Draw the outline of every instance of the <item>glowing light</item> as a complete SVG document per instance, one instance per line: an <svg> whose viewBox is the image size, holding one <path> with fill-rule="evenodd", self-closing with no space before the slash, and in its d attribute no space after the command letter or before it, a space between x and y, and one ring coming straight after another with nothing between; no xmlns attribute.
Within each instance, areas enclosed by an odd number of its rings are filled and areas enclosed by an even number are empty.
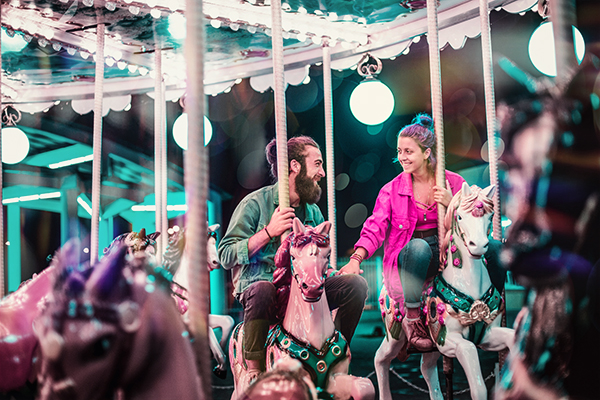
<svg viewBox="0 0 600 400"><path fill-rule="evenodd" d="M154 205L135 205L131 207L131 210L137 212L152 212L156 211L156 206ZM184 211L184 213L188 209L186 204L177 204L175 205L167 205L167 211Z"/></svg>
<svg viewBox="0 0 600 400"><path fill-rule="evenodd" d="M9 51L18 52L20 51L29 44L25 40L22 35L18 34L13 34L13 36L9 36L6 32L6 29L2 28L1 37L2 48L2 52L11 52Z"/></svg>
<svg viewBox="0 0 600 400"><path fill-rule="evenodd" d="M182 14L178 13L172 13L168 19L169 23L168 30L175 39L184 39L186 36L186 22L185 18Z"/></svg>
<svg viewBox="0 0 600 400"><path fill-rule="evenodd" d="M173 136L175 141L182 149L187 150L188 146L188 118L187 113L182 113L176 120L173 125ZM210 120L204 115L204 146L208 145L212 137L213 129Z"/></svg>
<svg viewBox="0 0 600 400"><path fill-rule="evenodd" d="M528 47L529 56L535 68L545 75L552 77L556 77L556 57L552 22L546 21L539 26L533 33L530 39ZM582 62L585 52L585 43L583 37L577 28L573 26L573 33L575 53L578 63Z"/></svg>
<svg viewBox="0 0 600 400"><path fill-rule="evenodd" d="M378 125L384 122L389 118L393 111L395 103L393 94L389 88L381 82L375 79L367 79L359 84L354 90L350 97L350 109L357 120L366 125Z"/></svg>
<svg viewBox="0 0 600 400"><path fill-rule="evenodd" d="M90 161L93 159L93 154L89 155L75 158L72 159L59 162L50 164L47 166L51 169L55 169L64 167Z"/></svg>
<svg viewBox="0 0 600 400"><path fill-rule="evenodd" d="M92 209L90 205L80 196L78 197L77 198L77 202L81 205L83 209L89 213L89 215L92 215Z"/></svg>
<svg viewBox="0 0 600 400"><path fill-rule="evenodd" d="M15 164L20 162L27 157L29 151L30 145L28 138L22 130L16 127L7 127L2 129L2 161L6 164Z"/></svg>

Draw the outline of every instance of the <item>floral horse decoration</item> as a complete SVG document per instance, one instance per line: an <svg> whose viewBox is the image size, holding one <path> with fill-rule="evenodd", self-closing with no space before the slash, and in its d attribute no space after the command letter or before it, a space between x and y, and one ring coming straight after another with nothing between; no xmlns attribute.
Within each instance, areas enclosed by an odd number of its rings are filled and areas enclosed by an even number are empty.
<svg viewBox="0 0 600 400"><path fill-rule="evenodd" d="M303 365L302 373L311 378L319 393L319 398L352 399L374 399L375 392L372 382L368 379L348 375L350 359L350 349L342 335L336 330L324 291L324 282L328 274L329 255L331 251L328 234L332 224L326 221L316 227L306 227L296 218L293 222L293 231L282 243L275 256L276 270L274 274L274 283L278 290L279 315L283 318L282 322L272 327L267 343L267 372L276 367L279 361L289 358L298 359ZM234 330L229 347L230 364L234 377L235 388L232 399L239 399L243 397L245 388L240 383L246 381L248 372L242 351L243 335L243 324L238 324Z"/></svg>
<svg viewBox="0 0 600 400"><path fill-rule="evenodd" d="M422 353L421 371L428 385L431 399L443 400L437 370L437 361L439 354L458 359L465 372L473 399L487 399L487 391L478 360L477 347L489 351L499 351L510 347L513 342L514 330L500 326L504 303L497 289L493 286L483 257L490 243L488 238L493 210L492 197L495 189L492 185L484 189L464 183L461 190L455 195L449 205L444 222L447 232L440 250L440 256L444 269L431 281L427 283L423 293L422 317L439 352ZM389 368L391 360L398 355L407 343L406 335L401 331L396 335L391 335L383 341L375 357L376 371L382 400L390 400L389 377ZM398 326L402 317L396 302L390 301L388 306L383 298L382 306L387 329L391 325ZM382 295L387 296L384 288Z"/></svg>

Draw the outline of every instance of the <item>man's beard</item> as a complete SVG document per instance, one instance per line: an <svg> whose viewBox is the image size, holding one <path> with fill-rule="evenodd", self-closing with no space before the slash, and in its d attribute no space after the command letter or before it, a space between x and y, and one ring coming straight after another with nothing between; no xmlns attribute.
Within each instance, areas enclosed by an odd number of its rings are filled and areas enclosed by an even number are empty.
<svg viewBox="0 0 600 400"><path fill-rule="evenodd" d="M300 204L313 204L318 202L321 196L322 190L315 181L307 176L306 169L303 165L299 174L295 178L295 188L298 195L300 199Z"/></svg>

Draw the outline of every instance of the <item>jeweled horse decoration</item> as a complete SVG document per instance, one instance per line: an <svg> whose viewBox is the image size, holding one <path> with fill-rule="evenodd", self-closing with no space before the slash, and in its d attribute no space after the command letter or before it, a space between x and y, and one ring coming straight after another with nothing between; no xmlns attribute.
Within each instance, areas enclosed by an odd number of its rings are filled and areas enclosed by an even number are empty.
<svg viewBox="0 0 600 400"><path fill-rule="evenodd" d="M487 399L487 393L478 358L477 347L490 351L499 351L509 347L513 343L514 331L500 326L504 303L499 293L492 284L483 258L489 243L488 237L493 209L492 195L495 189L492 185L484 189L464 183L461 190L454 196L448 207L444 223L447 230L440 253L445 268L426 287L423 294L422 318L426 321L431 336L439 352L422 353L421 371L428 385L431 399L443 400L437 372L437 361L439 354L458 359L465 372L473 399ZM402 331L395 340L390 334L382 343L375 356L375 364L381 400L390 400L389 369L391 361L405 347L407 339ZM384 286L382 290L382 311L389 333L391 325L399 330L402 316L398 304L387 297Z"/></svg>
<svg viewBox="0 0 600 400"><path fill-rule="evenodd" d="M92 268L80 267L75 244L70 242L54 257L55 278L54 289L48 306L33 325L42 350L43 358L39 382L39 399L77 399L88 400L113 398L118 393L126 399L165 399L170 398L195 400L201 397L193 352L182 320L170 295L169 280L162 275L152 273L158 269L147 257L128 255L128 247L121 246L110 252Z"/></svg>
<svg viewBox="0 0 600 400"><path fill-rule="evenodd" d="M276 270L274 280L287 281L281 274L289 276L289 291L282 290L278 293L289 293L289 301L279 301L279 306L286 305L282 322L271 329L267 345L267 371L271 370L278 360L290 357L299 360L304 366L303 372L311 378L321 395L326 399L329 393L335 399L374 399L374 387L369 379L347 375L351 356L348 344L335 328L324 291L324 285L329 262L330 249L328 233L331 227L331 222L325 222L315 227L304 227L297 217L293 223L293 232L284 240L275 257ZM243 325L239 323L234 330L229 347L230 364L234 376L235 388L232 399L242 398L240 382L244 381L247 369L243 354Z"/></svg>
<svg viewBox="0 0 600 400"><path fill-rule="evenodd" d="M177 226L169 229L169 241L168 246L163 256L163 265L167 270L173 274L173 281L171 286L173 291L173 296L180 312L184 317L184 321L187 322L187 311L189 306L187 289L189 286L189 272L190 268L187 256L185 254L185 231ZM226 357L223 349L229 337L234 324L233 318L227 315L223 315L209 314L208 319L209 331L209 343L212 355L218 361L213 371L215 375L221 378L226 378ZM207 251L207 267L209 271L216 269L221 265L218 257L216 244L217 231L221 225L218 224L208 226ZM216 336L214 330L221 327L221 340L219 341Z"/></svg>
<svg viewBox="0 0 600 400"><path fill-rule="evenodd" d="M34 334L32 327L33 321L45 307L52 289L52 278L55 267L51 265L35 276L24 282L17 290L0 301L0 372L0 392L15 390L23 386L28 382L35 381L40 359L38 341ZM138 232L129 232L118 236L105 251L106 254L111 248L115 248L122 244L127 246L129 254L143 254L154 255L155 238L160 234L156 232L146 235L144 228Z"/></svg>

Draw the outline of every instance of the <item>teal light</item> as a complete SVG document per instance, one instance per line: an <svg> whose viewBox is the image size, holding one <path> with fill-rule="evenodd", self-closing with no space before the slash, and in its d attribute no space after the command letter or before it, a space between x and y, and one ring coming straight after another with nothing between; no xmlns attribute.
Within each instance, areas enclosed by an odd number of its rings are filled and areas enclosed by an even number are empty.
<svg viewBox="0 0 600 400"><path fill-rule="evenodd" d="M28 42L24 39L22 35L15 32L12 37L8 35L5 28L2 28L1 36L2 46L2 53L7 52L20 52L23 48L27 46Z"/></svg>
<svg viewBox="0 0 600 400"><path fill-rule="evenodd" d="M552 77L556 77L556 57L552 22L546 21L539 26L533 33L530 39L528 47L529 56L535 68L545 75ZM573 26L573 32L575 53L578 63L582 62L585 52L585 43L583 37L577 28Z"/></svg>
<svg viewBox="0 0 600 400"><path fill-rule="evenodd" d="M182 149L187 150L188 148L188 118L187 113L182 113L175 121L173 125L173 136L175 141ZM208 145L212 137L213 131L211 123L209 119L204 115L204 146Z"/></svg>
<svg viewBox="0 0 600 400"><path fill-rule="evenodd" d="M29 141L25 133L17 127L12 126L10 127L2 128L2 162L6 164L17 164L27 157L30 146Z"/></svg>
<svg viewBox="0 0 600 400"><path fill-rule="evenodd" d="M350 109L357 120L366 125L380 125L389 118L393 111L395 103L393 94L387 86L378 80L373 78L367 78L354 89L350 97Z"/></svg>

